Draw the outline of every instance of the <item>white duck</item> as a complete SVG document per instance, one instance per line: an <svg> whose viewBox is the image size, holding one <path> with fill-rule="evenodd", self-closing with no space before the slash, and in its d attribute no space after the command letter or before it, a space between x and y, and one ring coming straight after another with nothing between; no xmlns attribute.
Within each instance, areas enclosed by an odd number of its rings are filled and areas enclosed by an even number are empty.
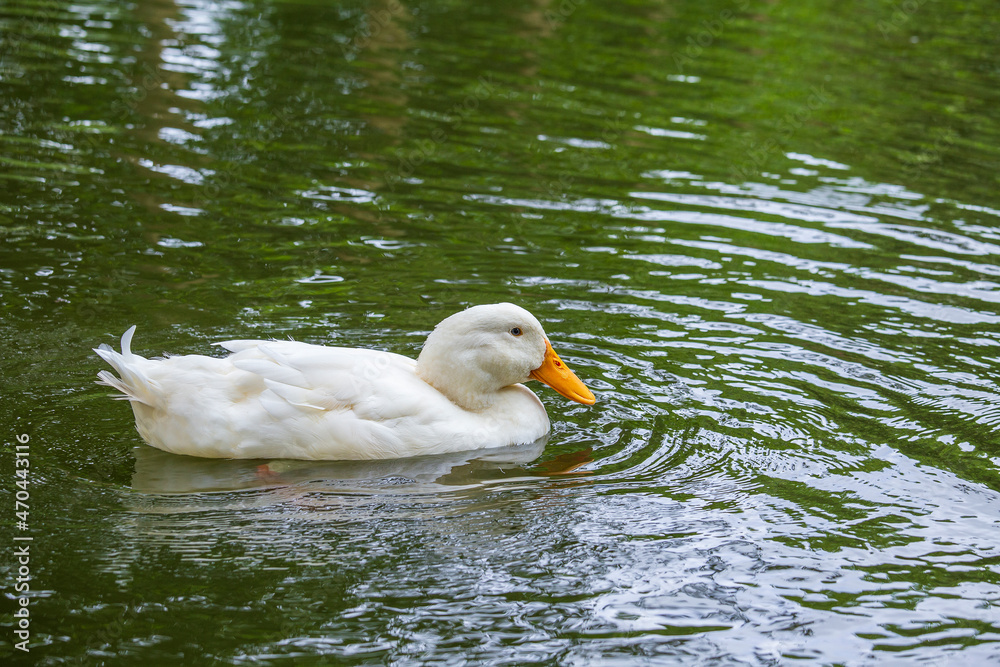
<svg viewBox="0 0 1000 667"><path fill-rule="evenodd" d="M237 340L217 343L233 353L223 359L194 355L147 359L129 351L135 326L123 334L121 354L104 344L94 351L120 374L121 378L101 370L98 383L117 388L132 405L139 433L150 445L169 452L213 458L384 459L531 443L549 432L549 420L541 401L520 382L537 378L571 400L590 405L596 397L557 356L537 319L524 309L509 303L474 306L441 321L428 337L417 360L388 352L312 345L293 341Z"/></svg>

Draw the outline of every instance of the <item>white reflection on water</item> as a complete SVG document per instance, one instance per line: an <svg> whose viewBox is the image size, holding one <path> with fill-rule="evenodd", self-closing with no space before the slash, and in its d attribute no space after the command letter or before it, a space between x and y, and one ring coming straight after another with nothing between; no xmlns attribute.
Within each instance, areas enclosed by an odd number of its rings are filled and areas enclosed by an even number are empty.
<svg viewBox="0 0 1000 667"><path fill-rule="evenodd" d="M479 483L483 480L471 475L464 479L460 471L475 462L490 469L501 470L506 466L515 469L538 458L544 449L547 437L533 443L516 447L399 459L367 461L318 461L209 459L171 454L148 446L140 446L133 450L136 462L131 489L142 494L188 494L310 485L309 491L363 492L392 493L401 491L409 494L448 491ZM155 506L155 498L150 503Z"/></svg>

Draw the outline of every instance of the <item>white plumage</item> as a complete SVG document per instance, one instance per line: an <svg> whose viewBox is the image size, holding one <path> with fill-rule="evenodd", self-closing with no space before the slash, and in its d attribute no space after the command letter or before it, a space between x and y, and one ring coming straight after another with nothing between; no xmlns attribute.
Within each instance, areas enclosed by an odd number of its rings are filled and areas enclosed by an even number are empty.
<svg viewBox="0 0 1000 667"><path fill-rule="evenodd" d="M471 307L444 320L431 332L417 361L395 354L370 350L320 346L291 341L238 340L218 343L232 353L224 359L195 355L148 359L130 352L134 326L123 334L121 354L104 344L94 351L117 371L120 377L101 370L98 383L116 388L131 403L140 435L152 446L172 453L221 458L384 459L531 443L549 432L549 421L541 401L520 382L538 378L572 400L592 405L594 396L559 359L551 347L539 322L527 311L510 303Z"/></svg>

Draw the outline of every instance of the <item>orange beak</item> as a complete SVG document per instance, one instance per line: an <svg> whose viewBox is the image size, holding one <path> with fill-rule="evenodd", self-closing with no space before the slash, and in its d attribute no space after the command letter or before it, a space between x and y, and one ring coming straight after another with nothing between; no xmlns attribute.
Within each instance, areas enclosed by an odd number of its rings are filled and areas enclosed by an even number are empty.
<svg viewBox="0 0 1000 667"><path fill-rule="evenodd" d="M565 398L590 406L596 402L595 396L583 383L561 360L552 348L550 342L546 339L546 349L544 358L541 366L530 373L530 378L541 381L552 388Z"/></svg>

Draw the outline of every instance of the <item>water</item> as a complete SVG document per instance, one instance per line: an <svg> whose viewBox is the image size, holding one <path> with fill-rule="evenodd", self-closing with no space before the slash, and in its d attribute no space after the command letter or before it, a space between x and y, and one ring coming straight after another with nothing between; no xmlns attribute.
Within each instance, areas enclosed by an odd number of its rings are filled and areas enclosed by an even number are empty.
<svg viewBox="0 0 1000 667"><path fill-rule="evenodd" d="M576 2L523 4L186 2L17 2L0 10L0 219L0 363L4 380L3 535L5 592L0 655L34 664L191 662L278 664L319 657L337 664L789 664L986 664L1000 661L1000 387L999 23L990 3L649 3ZM272 336L414 354L435 322L469 304L514 300L538 314L560 354L599 395L590 409L537 386L554 424L548 441L502 451L369 464L202 461L167 455L140 444L128 408L91 383L102 365L89 349L138 324L134 348L144 354L212 352L212 340ZM31 535L30 655L14 650L15 536ZM16 435L30 436L30 529L15 525Z"/></svg>

